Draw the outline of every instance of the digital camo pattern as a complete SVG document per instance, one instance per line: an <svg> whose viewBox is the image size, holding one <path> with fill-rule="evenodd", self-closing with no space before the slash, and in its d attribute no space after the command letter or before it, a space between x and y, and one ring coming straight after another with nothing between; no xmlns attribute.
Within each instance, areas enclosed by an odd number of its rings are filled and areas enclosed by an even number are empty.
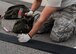
<svg viewBox="0 0 76 54"><path fill-rule="evenodd" d="M68 39L74 35L75 32L76 34L76 5L74 3L74 5L67 7L64 9L52 15L52 16L55 20L54 25L52 29L50 37L53 41L60 42L68 40Z"/></svg>
<svg viewBox="0 0 76 54"><path fill-rule="evenodd" d="M38 32L36 33L46 33L51 31L50 38L54 41L59 42L66 41L67 40L75 34L76 34L76 18L75 20L76 16L76 4L74 4L72 5L67 7L63 9L59 10L51 15L49 19L48 17L48 19L44 24L43 26L42 24L42 26ZM36 20L40 17L35 17L35 21L38 21ZM55 22L54 20L55 18ZM53 28L51 27L53 26ZM52 32L51 30L52 28ZM52 18L53 18L53 19L52 20ZM53 25L53 24L54 24L55 25Z"/></svg>

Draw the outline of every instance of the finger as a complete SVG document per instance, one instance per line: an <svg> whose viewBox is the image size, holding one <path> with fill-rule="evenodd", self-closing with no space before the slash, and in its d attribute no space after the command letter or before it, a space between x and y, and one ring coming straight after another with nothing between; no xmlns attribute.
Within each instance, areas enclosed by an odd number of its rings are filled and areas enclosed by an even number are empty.
<svg viewBox="0 0 76 54"><path fill-rule="evenodd" d="M27 15L27 13L24 14Z"/></svg>
<svg viewBox="0 0 76 54"><path fill-rule="evenodd" d="M19 38L23 35L20 34L19 33L17 37Z"/></svg>
<svg viewBox="0 0 76 54"><path fill-rule="evenodd" d="M24 42L23 38L19 38L18 41L20 42Z"/></svg>

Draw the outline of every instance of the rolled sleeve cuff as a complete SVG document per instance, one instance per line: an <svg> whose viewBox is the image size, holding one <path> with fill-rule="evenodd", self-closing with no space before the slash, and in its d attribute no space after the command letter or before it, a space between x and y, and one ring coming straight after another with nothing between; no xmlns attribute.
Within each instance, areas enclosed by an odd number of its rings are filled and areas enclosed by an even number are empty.
<svg viewBox="0 0 76 54"><path fill-rule="evenodd" d="M48 0L46 6L55 7L61 7L62 0Z"/></svg>

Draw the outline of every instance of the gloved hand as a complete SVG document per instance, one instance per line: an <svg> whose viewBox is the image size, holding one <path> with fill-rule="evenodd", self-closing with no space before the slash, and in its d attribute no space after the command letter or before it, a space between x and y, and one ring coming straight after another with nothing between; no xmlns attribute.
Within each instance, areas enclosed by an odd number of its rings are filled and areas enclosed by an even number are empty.
<svg viewBox="0 0 76 54"><path fill-rule="evenodd" d="M19 34L18 37L18 41L21 42L27 42L32 38L27 34Z"/></svg>
<svg viewBox="0 0 76 54"><path fill-rule="evenodd" d="M30 16L32 16L34 12L30 10L27 14L26 12L25 15Z"/></svg>

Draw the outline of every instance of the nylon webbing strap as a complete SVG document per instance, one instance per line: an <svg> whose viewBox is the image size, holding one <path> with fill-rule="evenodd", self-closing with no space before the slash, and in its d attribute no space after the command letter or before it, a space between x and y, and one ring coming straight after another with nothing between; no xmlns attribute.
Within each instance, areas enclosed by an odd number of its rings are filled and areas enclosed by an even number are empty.
<svg viewBox="0 0 76 54"><path fill-rule="evenodd" d="M48 43L43 42L35 40L30 40L29 42L25 43L19 43L17 37L8 35L6 34L0 33L0 40L3 41L15 44L28 47L36 49L43 51L50 52L48 53L61 54L76 54L76 49L64 46L54 44Z"/></svg>

